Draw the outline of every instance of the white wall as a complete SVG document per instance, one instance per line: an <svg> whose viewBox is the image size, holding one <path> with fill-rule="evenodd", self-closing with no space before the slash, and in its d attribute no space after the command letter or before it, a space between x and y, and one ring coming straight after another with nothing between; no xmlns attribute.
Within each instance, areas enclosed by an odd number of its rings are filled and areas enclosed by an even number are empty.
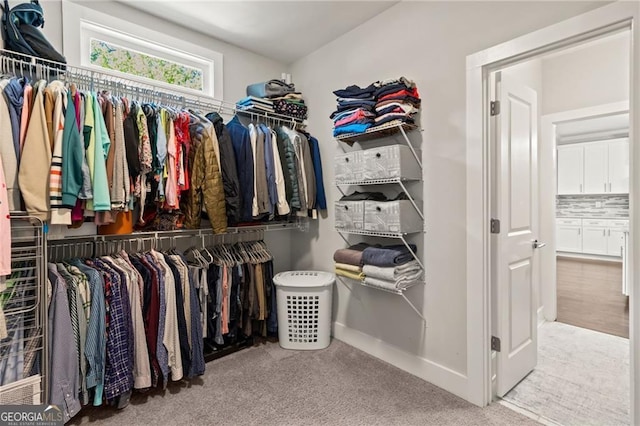
<svg viewBox="0 0 640 426"><path fill-rule="evenodd" d="M565 54L557 54L542 60L543 83L543 103L542 114L550 114L628 100L629 88L629 78L630 38L627 32L576 48Z"/></svg>
<svg viewBox="0 0 640 426"><path fill-rule="evenodd" d="M292 73L297 85L304 93L310 108L310 127L321 142L321 151L325 164L330 164L338 149L332 139L329 115L335 108L335 99L331 91L352 84L366 85L376 80L403 75L415 80L424 101L421 121L424 170L424 195L427 230L424 239L427 285L410 290L408 296L421 308L428 321L424 330L420 319L401 298L371 289L357 287L350 290L338 283L335 295L335 332L342 339L461 396L466 397L467 334L466 325L466 210L465 59L467 55L598 6L598 3L545 3L543 9L538 2L402 2L292 65ZM328 187L329 219L313 226L311 240L295 239L293 243L294 267L333 270L332 253L345 244L333 228L333 203L339 196L339 191ZM333 168L325 167L326 183L333 180Z"/></svg>

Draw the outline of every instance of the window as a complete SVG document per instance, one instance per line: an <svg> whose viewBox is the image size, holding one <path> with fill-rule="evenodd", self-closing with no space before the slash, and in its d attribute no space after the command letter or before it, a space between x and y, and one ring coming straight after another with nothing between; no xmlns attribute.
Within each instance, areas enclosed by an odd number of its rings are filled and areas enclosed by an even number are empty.
<svg viewBox="0 0 640 426"><path fill-rule="evenodd" d="M120 76L124 78L149 84L165 90L208 95L219 99L223 98L222 88L223 54L206 48L139 25L134 25L124 20L105 15L99 11L69 2L63 2L63 36L64 52L69 64L92 68Z"/></svg>
<svg viewBox="0 0 640 426"><path fill-rule="evenodd" d="M90 38L90 64L104 68L184 87L204 91L204 70L158 57L146 54L95 38Z"/></svg>

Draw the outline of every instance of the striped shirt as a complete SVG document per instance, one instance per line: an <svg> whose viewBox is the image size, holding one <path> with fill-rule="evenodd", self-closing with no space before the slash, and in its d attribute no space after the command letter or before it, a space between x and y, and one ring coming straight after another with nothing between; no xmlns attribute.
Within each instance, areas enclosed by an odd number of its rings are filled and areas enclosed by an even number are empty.
<svg viewBox="0 0 640 426"><path fill-rule="evenodd" d="M104 294L105 283L101 272L81 263L79 259L74 259L70 263L78 268L88 279L91 297L91 313L87 328L87 338L85 346L85 354L88 364L86 379L86 384L88 389L95 388L94 400L93 405L98 406L102 404L104 385L105 360L106 344L106 310Z"/></svg>

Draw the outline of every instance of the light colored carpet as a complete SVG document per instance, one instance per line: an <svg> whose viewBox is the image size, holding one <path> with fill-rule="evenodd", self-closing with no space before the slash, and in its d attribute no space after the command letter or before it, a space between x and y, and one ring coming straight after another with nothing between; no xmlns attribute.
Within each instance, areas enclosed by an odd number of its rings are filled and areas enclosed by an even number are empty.
<svg viewBox="0 0 640 426"><path fill-rule="evenodd" d="M629 340L620 337L555 322L546 323L538 330L538 367L506 395L504 400L565 426L581 426L590 425L607 426L628 425L630 421L630 395Z"/></svg>
<svg viewBox="0 0 640 426"><path fill-rule="evenodd" d="M499 404L484 408L477 407L441 389L334 339L328 349L310 352L282 350L277 344L268 344L248 349L207 364L206 373L200 380L190 386L174 384L163 393L157 392L151 395L135 395L128 407L119 411L109 408L82 411L70 424L149 425L414 425L536 425L537 423Z"/></svg>

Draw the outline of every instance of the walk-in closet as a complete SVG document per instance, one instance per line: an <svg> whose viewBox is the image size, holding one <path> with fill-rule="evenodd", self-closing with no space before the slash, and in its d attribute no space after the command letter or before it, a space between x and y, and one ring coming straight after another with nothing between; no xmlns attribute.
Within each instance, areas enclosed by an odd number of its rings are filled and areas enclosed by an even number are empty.
<svg viewBox="0 0 640 426"><path fill-rule="evenodd" d="M640 71L640 5L634 2L522 2L380 1L0 0L0 399L1 425L471 425L639 423L640 403L628 395L639 395L639 276L637 189L640 150L636 149ZM583 399L573 386L539 379L562 370L564 359L580 364L580 381L604 383ZM612 126L585 134L577 109ZM584 173L588 144L590 165L600 166L597 189ZM598 293L572 279L579 271L590 285L604 281ZM590 379L594 364L602 366L607 380ZM625 114L624 135L611 111ZM567 270L576 261L598 269Z"/></svg>

